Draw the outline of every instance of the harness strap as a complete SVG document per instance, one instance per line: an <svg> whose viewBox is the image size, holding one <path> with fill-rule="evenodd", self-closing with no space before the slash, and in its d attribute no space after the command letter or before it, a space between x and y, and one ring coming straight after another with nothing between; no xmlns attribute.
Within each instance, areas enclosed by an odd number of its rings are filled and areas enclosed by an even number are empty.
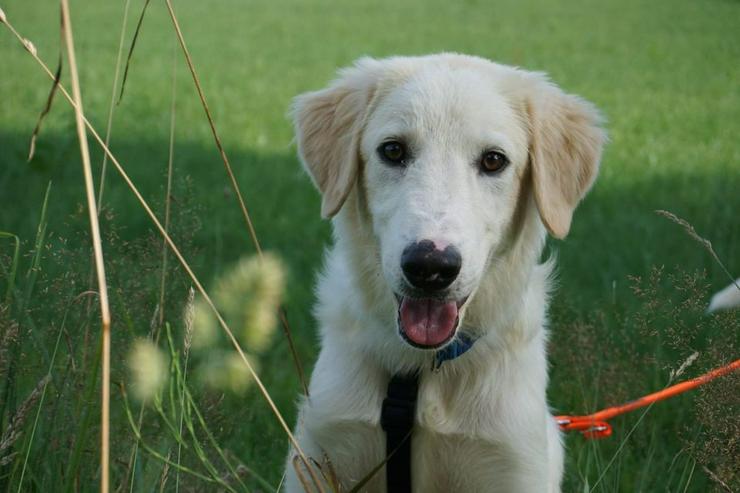
<svg viewBox="0 0 740 493"><path fill-rule="evenodd" d="M403 375L393 375L389 382L386 396L382 404L380 424L386 435L386 480L388 493L411 493L412 489L411 474L411 436L414 424L418 389L418 373Z"/></svg>
<svg viewBox="0 0 740 493"><path fill-rule="evenodd" d="M418 371L408 374L396 374L392 376L388 384L387 395L382 404L380 424L386 435L386 473L387 493L411 493L412 489L411 472L411 436L413 431L415 418L419 375ZM443 349L436 353L432 366L432 371L437 371L444 362L453 360L468 351L478 339L461 332L455 340Z"/></svg>

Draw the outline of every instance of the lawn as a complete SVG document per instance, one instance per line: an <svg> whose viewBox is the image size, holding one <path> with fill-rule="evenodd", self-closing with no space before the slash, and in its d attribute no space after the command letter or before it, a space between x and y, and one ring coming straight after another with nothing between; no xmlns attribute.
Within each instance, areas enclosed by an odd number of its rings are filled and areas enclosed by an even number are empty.
<svg viewBox="0 0 740 493"><path fill-rule="evenodd" d="M570 237L549 247L558 256L559 288L553 299L551 404L558 413L587 413L666 386L670 373L695 350L700 356L681 378L694 376L720 362L739 357L737 314L702 315L710 293L730 282L710 254L679 227L653 211L665 208L684 218L709 240L731 273L740 276L740 84L740 3L731 0L483 1L330 2L322 0L174 2L177 13L217 127L264 248L282 257L288 273L285 307L301 360L309 371L317 350L315 325L311 316L312 286L331 227L319 217L319 198L298 164L287 112L293 95L325 85L337 69L359 57L458 51L546 72L563 87L594 102L605 114L610 138L596 187L577 211ZM27 162L29 138L52 84L8 30L0 26L0 229L21 239L17 281L0 314L0 421L3 433L14 426L23 432L9 449L0 449L0 489L11 491L89 491L98 488L99 321L90 288L90 242L73 112L59 94L42 129L33 161ZM176 88L171 232L207 288L242 256L255 253L162 0L149 5L131 61L125 92L114 114L110 147L161 217L165 200L173 84ZM565 491L723 491L718 480L740 487L740 380L735 375L711 387L614 421L615 435L598 443L569 435ZM175 490L174 472L142 448L131 462L135 441L119 386L130 379L125 360L134 338L148 336L160 292L161 238L118 175L108 167L101 216L113 309L112 484L136 491ZM241 396L194 387L195 397L216 440L234 463L245 464L275 485L279 484L288 440L256 388ZM125 2L71 2L85 113L98 131L105 135ZM0 5L11 23L37 47L40 58L54 66L60 49L58 3L50 0L5 0ZM260 373L285 418L292 424L300 386L285 338L278 330L270 348L259 357ZM183 309L190 283L170 257L164 316L180 341ZM144 441L165 457L177 448L161 419L150 409L144 416ZM0 296L6 293L12 263L13 241L0 237ZM52 376L42 399L33 400L24 421L15 413L48 371ZM124 46L127 50L145 0L130 0ZM186 473L180 480L188 492L212 488ZM202 473L202 464L189 449L182 463ZM92 142L95 175L99 177L103 154ZM246 486L265 490L247 474ZM63 81L69 88L69 69L65 63ZM49 207L41 218L46 188Z"/></svg>

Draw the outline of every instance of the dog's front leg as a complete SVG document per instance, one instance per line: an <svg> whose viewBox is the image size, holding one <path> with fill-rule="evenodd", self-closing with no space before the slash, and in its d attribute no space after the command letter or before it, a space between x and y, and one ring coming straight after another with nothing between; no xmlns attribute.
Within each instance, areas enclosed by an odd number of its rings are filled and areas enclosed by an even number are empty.
<svg viewBox="0 0 740 493"><path fill-rule="evenodd" d="M560 487L563 470L563 447L561 442L560 433L553 418L547 412L544 427L538 427L538 431L530 430L523 430L515 436L510 437L508 448L508 453L503 455L510 457L511 463L508 468L512 474L504 474L504 483L501 491L507 492L536 493L560 493Z"/></svg>
<svg viewBox="0 0 740 493"><path fill-rule="evenodd" d="M382 461L385 454L384 435L379 425L384 383L381 372L361 355L342 348L338 348L327 342L321 351L312 376L310 387L310 399L304 399L301 405L295 433L298 442L322 481L326 483L339 483L345 492L360 481ZM286 483L284 491L291 493L305 491L300 478L309 485L314 484L308 472L298 458L298 474L294 466L291 452L286 469ZM375 475L367 485L366 491L381 491L384 474ZM330 487L325 487L325 492L335 491Z"/></svg>
<svg viewBox="0 0 740 493"><path fill-rule="evenodd" d="M559 493L561 489L562 478L564 469L564 448L561 433L557 424L553 416L548 414L547 436L548 442L548 493Z"/></svg>
<svg viewBox="0 0 740 493"><path fill-rule="evenodd" d="M321 466L321 448L309 434L299 428L296 434L296 438L306 460L298 454L295 448L291 446L288 457L285 469L285 474L282 491L285 493L300 493L317 490L332 491L318 466ZM318 480L320 488L315 487Z"/></svg>

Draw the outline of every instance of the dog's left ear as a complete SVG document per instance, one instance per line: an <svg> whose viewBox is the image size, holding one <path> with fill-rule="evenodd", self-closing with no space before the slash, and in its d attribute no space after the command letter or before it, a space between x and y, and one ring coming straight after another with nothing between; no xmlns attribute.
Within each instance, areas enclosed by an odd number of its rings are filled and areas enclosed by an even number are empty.
<svg viewBox="0 0 740 493"><path fill-rule="evenodd" d="M340 210L356 181L360 166L359 146L363 127L373 97L380 73L381 62L369 58L359 59L354 66L340 71L337 79L327 88L297 96L293 103L293 115L299 155L305 168L322 195L321 215L326 218L332 217Z"/></svg>
<svg viewBox="0 0 740 493"><path fill-rule="evenodd" d="M593 184L597 175L603 146L606 140L606 134L600 125L602 120L599 113L594 106L579 97L567 94L543 78L538 80L527 99L526 103L530 129L530 157L536 204L544 225L552 236L561 239L568 234L574 210Z"/></svg>

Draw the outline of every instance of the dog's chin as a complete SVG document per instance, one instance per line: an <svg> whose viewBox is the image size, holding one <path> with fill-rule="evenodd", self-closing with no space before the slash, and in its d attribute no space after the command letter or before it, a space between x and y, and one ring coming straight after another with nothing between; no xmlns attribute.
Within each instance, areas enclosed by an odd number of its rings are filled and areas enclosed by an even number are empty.
<svg viewBox="0 0 740 493"><path fill-rule="evenodd" d="M399 334L406 343L415 348L426 350L436 350L443 347L453 340L458 330L462 316L462 312L467 301L467 296L458 300L446 298L439 298L408 296L395 294L398 304L397 325Z"/></svg>

